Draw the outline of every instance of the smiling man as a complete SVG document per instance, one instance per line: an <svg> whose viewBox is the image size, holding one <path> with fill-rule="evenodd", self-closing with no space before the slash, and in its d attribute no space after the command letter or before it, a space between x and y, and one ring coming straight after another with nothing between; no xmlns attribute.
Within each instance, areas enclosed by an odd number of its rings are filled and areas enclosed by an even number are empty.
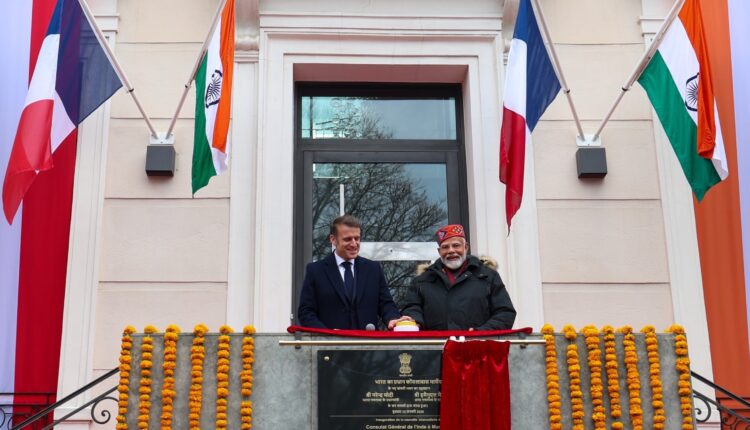
<svg viewBox="0 0 750 430"><path fill-rule="evenodd" d="M479 259L469 254L469 247L462 225L452 224L439 229L436 234L440 258L423 273L415 278L409 291L402 312L406 316L410 316L425 330L495 330L512 328L516 313L509 296L499 274L494 270L482 264Z"/></svg>
<svg viewBox="0 0 750 430"><path fill-rule="evenodd" d="M381 319L387 325L391 330L398 321L411 319L400 315L391 295L382 270L378 263L359 256L361 236L361 224L358 219L350 215L344 215L331 222L329 239L334 251L325 258L307 265L300 298L298 313L299 323L307 327L334 329L366 329L369 324L376 326Z"/></svg>

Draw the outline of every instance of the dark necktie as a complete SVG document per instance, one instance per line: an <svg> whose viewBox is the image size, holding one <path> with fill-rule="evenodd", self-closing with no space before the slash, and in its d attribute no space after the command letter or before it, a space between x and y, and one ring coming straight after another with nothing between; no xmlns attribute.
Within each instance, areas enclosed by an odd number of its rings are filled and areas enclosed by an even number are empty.
<svg viewBox="0 0 750 430"><path fill-rule="evenodd" d="M344 277L344 281L345 291L348 298L353 302L354 292L354 278L352 270L352 263L347 261L342 263L345 270Z"/></svg>

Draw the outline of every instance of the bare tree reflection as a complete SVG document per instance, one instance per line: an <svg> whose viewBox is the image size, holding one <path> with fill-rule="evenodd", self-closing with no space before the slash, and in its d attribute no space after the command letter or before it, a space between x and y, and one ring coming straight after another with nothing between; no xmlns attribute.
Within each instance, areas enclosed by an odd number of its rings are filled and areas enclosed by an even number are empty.
<svg viewBox="0 0 750 430"><path fill-rule="evenodd" d="M382 124L381 117L367 106L368 98L337 97L332 99L328 105L332 112L329 120L314 124L314 136L321 138L370 139L391 139L394 133Z"/></svg>
<svg viewBox="0 0 750 430"><path fill-rule="evenodd" d="M313 258L317 260L326 256L330 251L328 228L330 221L339 214L339 203L340 184L345 185L346 212L357 216L362 222L362 241L392 242L431 241L435 230L447 221L447 213L444 200L436 201L430 199L424 186L410 178L403 164L358 163L318 164L313 187ZM413 276L418 262L410 261L396 261L383 263L385 275L393 290L394 298L400 302Z"/></svg>
<svg viewBox="0 0 750 430"><path fill-rule="evenodd" d="M404 164L368 163L337 163L333 164L316 164L313 183L313 204L312 211L313 233L313 259L317 260L325 257L330 251L328 231L330 221L339 215L339 198L342 183L345 191L346 212L359 217L363 224L362 241L394 242L431 241L435 230L447 221L446 203L444 199L437 201L430 198L424 185L410 177ZM392 138L393 132L382 125L380 116L368 107L368 99L339 97L331 100L329 106L332 111L327 121L314 124L314 135L318 137L385 140ZM401 303L419 262L411 261L383 261L384 272L397 304Z"/></svg>

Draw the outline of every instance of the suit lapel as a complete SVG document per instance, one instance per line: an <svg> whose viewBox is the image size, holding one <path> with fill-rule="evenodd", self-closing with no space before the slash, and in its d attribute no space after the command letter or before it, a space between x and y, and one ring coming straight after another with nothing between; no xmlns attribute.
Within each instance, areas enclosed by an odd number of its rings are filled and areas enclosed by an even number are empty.
<svg viewBox="0 0 750 430"><path fill-rule="evenodd" d="M331 254L325 259L326 268L325 272L331 284L339 297L343 303L348 303L344 288L344 284L338 267L336 263L335 255Z"/></svg>
<svg viewBox="0 0 750 430"><path fill-rule="evenodd" d="M367 271L368 267L364 259L358 256L355 260L355 302L358 303L360 302L364 293L365 287L365 280L368 279L367 275Z"/></svg>

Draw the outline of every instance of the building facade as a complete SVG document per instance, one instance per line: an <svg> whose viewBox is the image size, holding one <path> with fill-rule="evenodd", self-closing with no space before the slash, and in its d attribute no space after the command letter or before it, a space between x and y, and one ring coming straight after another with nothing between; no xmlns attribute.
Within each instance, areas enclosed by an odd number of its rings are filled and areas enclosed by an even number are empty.
<svg viewBox="0 0 750 430"><path fill-rule="evenodd" d="M214 329L225 323L238 328L251 323L261 332L283 332L293 321L302 266L320 253L320 229L348 203L375 195L362 182L363 171L378 177L396 177L412 189L400 206L383 205L363 218L387 225L412 226L410 232L365 230L363 253L385 262L402 283L417 262L438 257L426 232L442 222L462 222L467 228L473 253L494 257L518 312L516 327L604 325L665 328L674 323L683 324L690 337L692 368L712 380L713 373L691 191L645 94L638 85L628 92L601 136L607 155L608 174L602 179L578 179L576 172L576 129L566 99L560 94L542 118L527 149L524 200L509 234L504 217L504 187L498 180L498 153L505 67L517 1L491 1L237 0L237 30L229 171L192 196L190 186L194 100L192 90L175 127L176 170L174 177L150 177L143 173L149 132L129 96L122 90L81 128L75 184L59 386L60 393L70 392L116 365L122 327L177 324L185 331L202 322ZM590 0L550 0L541 2L578 113L587 134L595 130L671 5L667 0L629 0L613 2ZM159 132L167 129L218 2L214 0L91 0L91 7ZM429 219L413 227L417 204L432 210Z"/></svg>

